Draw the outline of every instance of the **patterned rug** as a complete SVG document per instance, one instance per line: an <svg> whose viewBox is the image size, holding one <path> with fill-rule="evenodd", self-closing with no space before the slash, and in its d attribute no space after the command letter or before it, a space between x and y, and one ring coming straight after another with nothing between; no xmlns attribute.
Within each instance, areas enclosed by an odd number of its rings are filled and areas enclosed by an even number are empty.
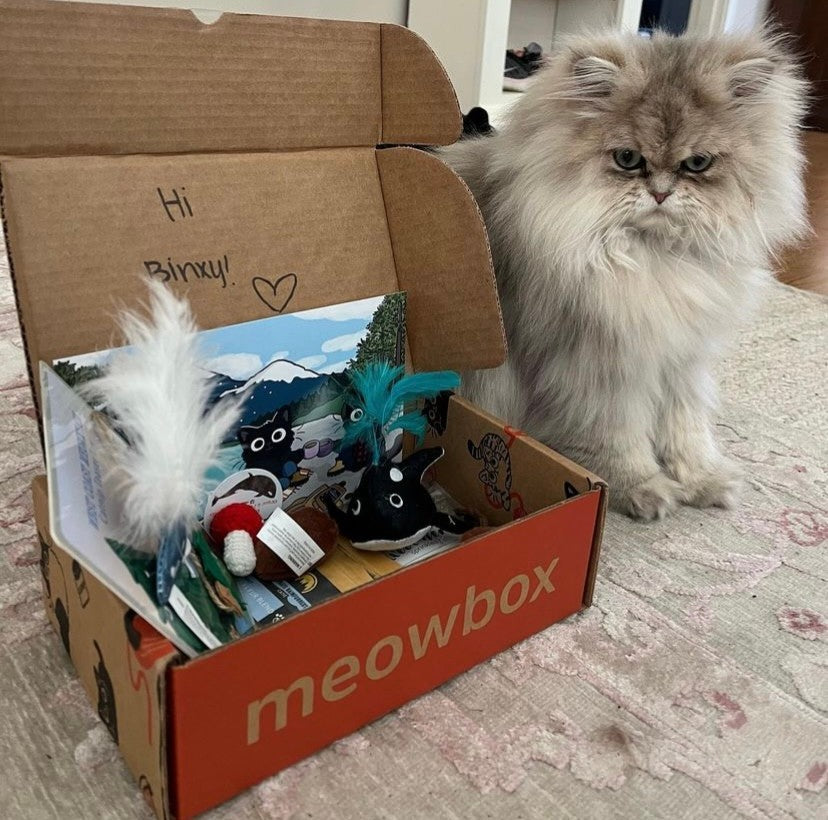
<svg viewBox="0 0 828 820"><path fill-rule="evenodd" d="M780 285L773 290L766 311L722 369L723 404L719 432L726 450L745 467L749 488L737 512L683 510L672 519L646 526L610 515L594 607L534 637L255 788L208 815L212 818L612 818L828 818L828 600L827 589L828 496L826 438L828 423L828 303ZM0 818L144 818L150 816L112 741L88 701L43 613L29 484L42 465L7 266L0 247L0 714Z"/></svg>

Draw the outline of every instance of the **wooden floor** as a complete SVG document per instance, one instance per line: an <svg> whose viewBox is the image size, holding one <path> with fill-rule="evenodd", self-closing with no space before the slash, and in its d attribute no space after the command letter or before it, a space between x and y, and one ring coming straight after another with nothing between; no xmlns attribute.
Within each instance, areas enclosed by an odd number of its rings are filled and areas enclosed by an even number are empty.
<svg viewBox="0 0 828 820"><path fill-rule="evenodd" d="M779 279L787 284L828 295L828 133L810 131L805 133L805 144L809 164L806 173L806 184L811 224L815 235L783 256Z"/></svg>

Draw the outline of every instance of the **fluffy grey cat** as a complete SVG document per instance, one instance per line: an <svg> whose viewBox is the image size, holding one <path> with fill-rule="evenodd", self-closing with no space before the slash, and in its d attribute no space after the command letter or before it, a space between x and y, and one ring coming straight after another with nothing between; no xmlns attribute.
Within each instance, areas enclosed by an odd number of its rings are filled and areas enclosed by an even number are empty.
<svg viewBox="0 0 828 820"><path fill-rule="evenodd" d="M739 496L739 471L719 452L710 420L716 399L710 365L762 294L774 252L806 231L799 131L806 90L797 68L778 41L766 33L714 38L609 35L574 40L561 49L510 113L508 124L495 135L458 143L441 153L475 193L488 228L511 352L504 367L468 375L465 391L476 402L608 479L614 506L640 519L660 518L676 504L731 507Z"/></svg>

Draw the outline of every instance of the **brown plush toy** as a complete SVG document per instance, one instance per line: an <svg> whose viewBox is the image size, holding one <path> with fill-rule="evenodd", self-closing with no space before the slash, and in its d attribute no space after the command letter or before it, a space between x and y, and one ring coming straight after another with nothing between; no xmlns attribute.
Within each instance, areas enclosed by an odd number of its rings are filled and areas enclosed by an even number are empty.
<svg viewBox="0 0 828 820"><path fill-rule="evenodd" d="M235 576L244 577L251 574L263 581L285 580L296 577L296 573L266 545L256 537L265 522L255 509L248 504L238 503L229 505L215 514L210 525L209 533L214 549L223 559L228 570ZM333 519L323 512L311 507L305 507L287 513L298 526L302 528L324 553L323 561L334 547L339 533L337 525Z"/></svg>

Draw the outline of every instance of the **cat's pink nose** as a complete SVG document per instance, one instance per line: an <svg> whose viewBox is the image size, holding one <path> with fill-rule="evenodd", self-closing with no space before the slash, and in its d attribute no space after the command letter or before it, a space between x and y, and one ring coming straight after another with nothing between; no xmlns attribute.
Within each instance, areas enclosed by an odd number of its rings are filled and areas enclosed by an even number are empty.
<svg viewBox="0 0 828 820"><path fill-rule="evenodd" d="M673 192L669 191L664 192L656 191L651 192L653 197L659 205L663 203L666 198Z"/></svg>

